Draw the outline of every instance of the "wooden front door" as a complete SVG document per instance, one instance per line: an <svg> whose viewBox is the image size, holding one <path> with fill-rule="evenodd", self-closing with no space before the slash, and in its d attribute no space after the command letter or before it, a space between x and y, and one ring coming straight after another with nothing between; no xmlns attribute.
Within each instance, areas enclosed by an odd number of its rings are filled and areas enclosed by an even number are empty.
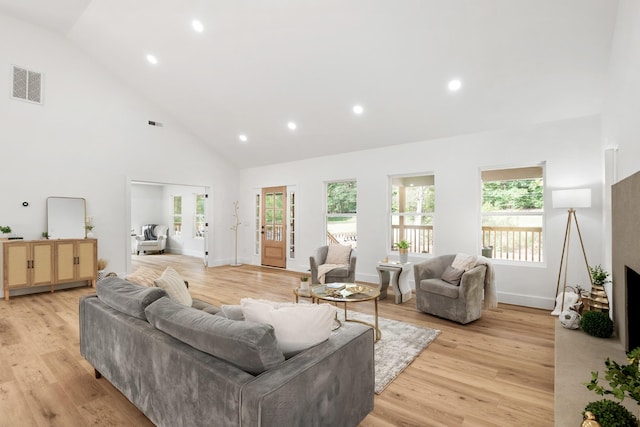
<svg viewBox="0 0 640 427"><path fill-rule="evenodd" d="M286 187L271 187L262 189L262 213L261 236L261 265L286 268L286 209L287 205L286 196Z"/></svg>

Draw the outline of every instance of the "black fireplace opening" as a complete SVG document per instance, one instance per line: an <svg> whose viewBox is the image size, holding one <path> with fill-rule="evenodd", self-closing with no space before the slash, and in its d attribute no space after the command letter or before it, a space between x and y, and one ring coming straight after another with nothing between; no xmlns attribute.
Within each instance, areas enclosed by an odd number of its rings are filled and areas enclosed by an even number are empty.
<svg viewBox="0 0 640 427"><path fill-rule="evenodd" d="M626 296L626 317L627 335L626 352L630 351L640 346L640 329L638 325L640 318L640 311L637 306L633 306L639 302L640 302L640 274L628 266L625 266Z"/></svg>

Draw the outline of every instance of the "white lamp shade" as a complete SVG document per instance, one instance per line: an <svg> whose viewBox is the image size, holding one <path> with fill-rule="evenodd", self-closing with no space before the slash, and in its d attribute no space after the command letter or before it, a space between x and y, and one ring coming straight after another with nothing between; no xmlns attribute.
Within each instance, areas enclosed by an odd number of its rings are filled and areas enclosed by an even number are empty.
<svg viewBox="0 0 640 427"><path fill-rule="evenodd" d="M553 208L591 208L591 189L585 188L586 189L552 190L552 200Z"/></svg>

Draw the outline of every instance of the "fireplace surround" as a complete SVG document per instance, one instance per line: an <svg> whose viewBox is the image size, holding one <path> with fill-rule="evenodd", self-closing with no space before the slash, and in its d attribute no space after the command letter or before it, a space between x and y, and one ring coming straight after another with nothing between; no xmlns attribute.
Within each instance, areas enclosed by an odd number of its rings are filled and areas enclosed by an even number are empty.
<svg viewBox="0 0 640 427"><path fill-rule="evenodd" d="M626 352L640 346L640 330L637 326L640 315L638 308L640 304L640 171L612 185L612 270L613 318L615 331Z"/></svg>

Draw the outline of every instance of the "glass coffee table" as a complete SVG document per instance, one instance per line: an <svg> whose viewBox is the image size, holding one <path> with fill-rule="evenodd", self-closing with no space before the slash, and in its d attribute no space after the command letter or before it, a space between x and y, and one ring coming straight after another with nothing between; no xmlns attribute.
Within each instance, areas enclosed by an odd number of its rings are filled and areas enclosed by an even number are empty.
<svg viewBox="0 0 640 427"><path fill-rule="evenodd" d="M378 324L378 302L377 300L380 295L379 289L375 286L351 283L333 283L329 285L341 286L344 285L343 289L333 289L329 288L325 285L315 285L311 286L311 295L318 303L320 300L338 303L344 303L344 317L345 321L361 323L373 327L375 332L375 342L381 339L381 333ZM354 303L367 301L374 300L375 315L374 313L374 324L355 319L349 319L347 316L347 303Z"/></svg>

